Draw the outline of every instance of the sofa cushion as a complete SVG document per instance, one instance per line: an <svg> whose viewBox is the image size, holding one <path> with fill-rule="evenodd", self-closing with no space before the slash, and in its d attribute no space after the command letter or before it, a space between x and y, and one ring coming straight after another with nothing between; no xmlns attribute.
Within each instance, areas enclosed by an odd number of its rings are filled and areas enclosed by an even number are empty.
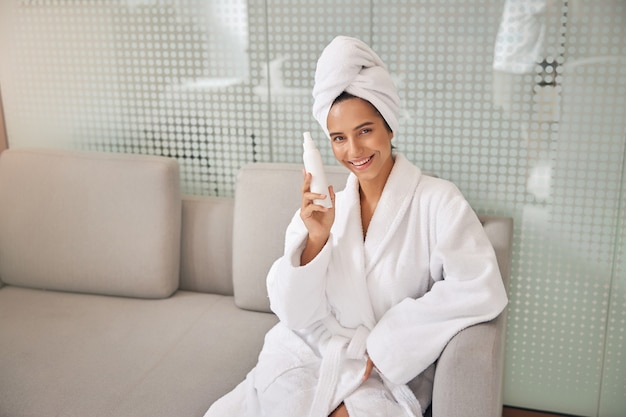
<svg viewBox="0 0 626 417"><path fill-rule="evenodd" d="M215 400L236 386L256 363L265 334L277 321L275 315L245 311L236 307L231 296L180 291L166 299L137 299L45 291L6 286L0 292L0 416L41 416L140 417L201 416Z"/></svg>
<svg viewBox="0 0 626 417"><path fill-rule="evenodd" d="M302 165L292 164L255 163L244 166L238 174L235 201L233 235L233 281L236 305L242 308L257 311L270 311L266 287L266 276L273 262L282 255L286 229L295 212L301 206ZM335 166L325 166L328 182L338 191L344 188L348 172L345 168Z"/></svg>
<svg viewBox="0 0 626 417"><path fill-rule="evenodd" d="M0 155L0 277L5 284L46 289L136 297L157 298L170 296L179 285L181 202L177 161L171 158L104 153L43 150L9 149Z"/></svg>

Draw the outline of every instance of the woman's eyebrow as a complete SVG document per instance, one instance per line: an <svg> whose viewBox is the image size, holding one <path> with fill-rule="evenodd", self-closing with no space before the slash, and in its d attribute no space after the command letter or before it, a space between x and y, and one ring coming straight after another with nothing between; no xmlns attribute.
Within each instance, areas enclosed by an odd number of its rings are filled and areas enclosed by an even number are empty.
<svg viewBox="0 0 626 417"><path fill-rule="evenodd" d="M369 121L362 123L351 130L355 131L367 126L372 125L375 123ZM329 132L329 136L337 135L341 134L341 132Z"/></svg>
<svg viewBox="0 0 626 417"><path fill-rule="evenodd" d="M372 125L375 123L373 122L367 121L355 127L353 130L358 130L362 128L367 126Z"/></svg>

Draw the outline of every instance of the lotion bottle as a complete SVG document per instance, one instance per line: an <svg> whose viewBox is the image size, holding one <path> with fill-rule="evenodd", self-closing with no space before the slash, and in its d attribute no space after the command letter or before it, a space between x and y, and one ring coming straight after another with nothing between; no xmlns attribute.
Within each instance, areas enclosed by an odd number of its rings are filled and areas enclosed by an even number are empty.
<svg viewBox="0 0 626 417"><path fill-rule="evenodd" d="M310 187L311 192L326 195L326 199L317 199L313 201L317 204L327 208L331 208L332 204L329 193L328 186L322 160L321 155L312 138L310 132L304 132L303 135L304 139L303 146L304 150L303 155L304 166L306 171L312 174L312 179Z"/></svg>

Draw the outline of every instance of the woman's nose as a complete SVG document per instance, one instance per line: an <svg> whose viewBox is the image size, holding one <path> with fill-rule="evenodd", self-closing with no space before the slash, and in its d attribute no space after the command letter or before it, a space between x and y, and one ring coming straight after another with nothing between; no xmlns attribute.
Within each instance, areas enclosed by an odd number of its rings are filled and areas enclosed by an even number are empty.
<svg viewBox="0 0 626 417"><path fill-rule="evenodd" d="M359 143L359 141L354 138L348 138L351 155L354 157L356 157L360 156L361 152L361 147Z"/></svg>

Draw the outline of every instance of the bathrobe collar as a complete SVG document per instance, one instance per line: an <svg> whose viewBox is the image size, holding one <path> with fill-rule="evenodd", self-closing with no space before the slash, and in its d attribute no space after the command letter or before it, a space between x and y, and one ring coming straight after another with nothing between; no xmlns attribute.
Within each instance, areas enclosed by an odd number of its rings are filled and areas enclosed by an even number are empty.
<svg viewBox="0 0 626 417"><path fill-rule="evenodd" d="M369 274L384 252L389 242L393 238L415 195L415 191L422 175L421 170L410 162L401 154L394 154L395 162L385 186L370 223L364 245L364 256L365 276ZM361 226L359 186L358 179L354 174L350 174L345 189L347 200L354 205L353 210L349 210L347 214L357 220Z"/></svg>

